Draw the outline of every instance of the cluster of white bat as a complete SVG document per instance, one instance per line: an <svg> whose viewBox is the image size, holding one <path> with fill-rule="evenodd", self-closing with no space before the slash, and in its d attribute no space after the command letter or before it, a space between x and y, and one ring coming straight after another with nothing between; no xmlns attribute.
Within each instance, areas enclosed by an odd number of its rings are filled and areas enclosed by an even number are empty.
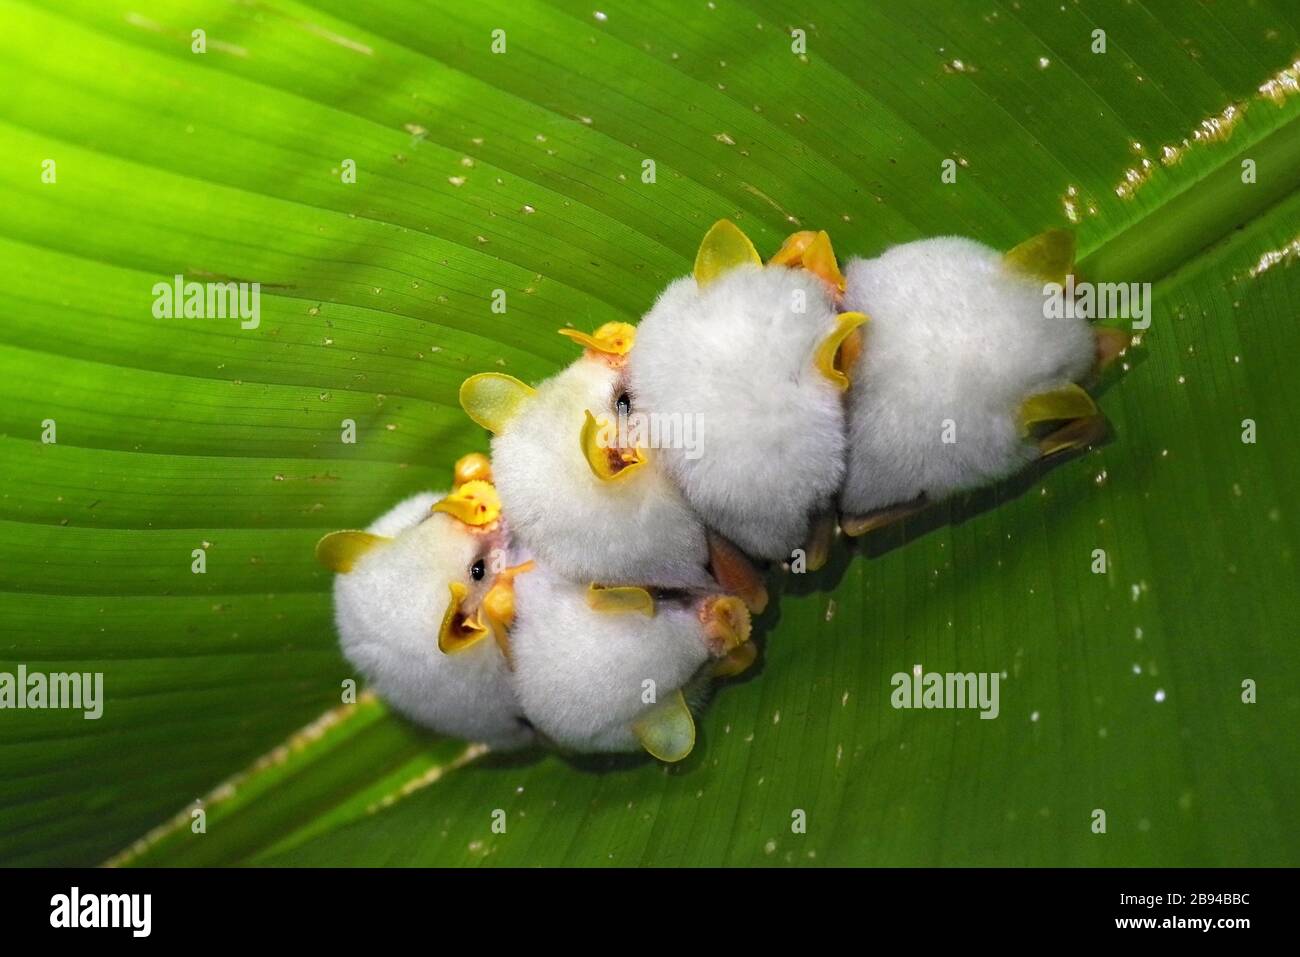
<svg viewBox="0 0 1300 957"><path fill-rule="evenodd" d="M768 602L764 579L754 562L786 562L799 555L810 570L825 563L838 527L847 535L861 535L951 495L1006 478L1039 457L1091 444L1104 433L1104 420L1084 384L1127 346L1127 338L1077 319L1045 318L1042 288L1073 271L1074 237L1053 229L1003 254L971 240L951 237L909 243L839 269L826 232L796 232L765 265L744 233L724 219L706 234L691 275L671 283L638 326L611 322L592 333L559 330L584 347L582 358L535 388L505 374L475 374L460 389L468 416L492 432L491 457L470 454L457 463L451 492L420 494L396 506L365 531L336 532L321 540L316 554L335 573L336 618L345 654L395 708L443 733L510 749L538 740L574 752L646 750L663 761L682 760L695 744L693 709L702 706L715 677L738 674L755 661L749 618ZM701 441L696 449L620 447L610 424L634 413L697 422Z"/></svg>

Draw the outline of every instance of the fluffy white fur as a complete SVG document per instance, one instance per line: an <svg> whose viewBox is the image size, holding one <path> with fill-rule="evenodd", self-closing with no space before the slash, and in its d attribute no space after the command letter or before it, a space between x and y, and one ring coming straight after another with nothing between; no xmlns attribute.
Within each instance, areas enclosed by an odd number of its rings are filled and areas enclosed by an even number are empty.
<svg viewBox="0 0 1300 957"><path fill-rule="evenodd" d="M613 416L623 374L600 360L585 356L538 387L535 395L492 441L494 480L515 540L549 570L579 583L633 583L667 587L707 587L711 581L706 570L708 550L704 528L670 480L650 463L621 478L606 483L594 476L582 452L580 438L586 411Z"/></svg>
<svg viewBox="0 0 1300 957"><path fill-rule="evenodd" d="M1042 282L1007 269L999 252L969 239L945 236L897 246L873 260L853 259L846 269L845 309L868 313L861 356L853 371L849 402L848 470L840 502L845 513L857 514L911 500L924 493L933 501L1007 477L1038 457L1037 446L1020 438L1015 413L1024 398L1081 379L1094 364L1095 340L1085 320L1044 318ZM955 443L943 444L944 423L955 422Z"/></svg>
<svg viewBox="0 0 1300 957"><path fill-rule="evenodd" d="M656 450L656 457L705 521L747 552L770 559L788 559L793 549L807 544L812 514L829 510L844 475L845 421L842 393L814 367L814 352L834 328L837 311L824 282L802 268L739 266L702 289L691 276L670 284L641 322L628 366L635 412L700 417L701 454L693 460L682 447Z"/></svg>
<svg viewBox="0 0 1300 957"><path fill-rule="evenodd" d="M594 612L586 602L586 587L539 569L516 579L516 619L511 631L515 693L535 728L560 746L582 752L636 751L641 747L630 725L653 706L642 702L643 681L654 680L658 702L688 685L711 657L695 605L680 601L659 601L653 618L637 613Z"/></svg>
<svg viewBox="0 0 1300 957"><path fill-rule="evenodd" d="M466 607L474 607L491 583L491 576L474 583L469 572L474 561L502 543L497 536L472 531L449 515L428 510L442 495L423 493L403 501L371 525L369 531L394 539L367 552L350 572L336 576L334 587L335 615L344 654L394 709L441 733L505 748L521 747L533 739L532 731L519 720L522 711L514 696L503 657L491 637L453 655L442 654L437 644L440 625L449 601L449 583L460 580L470 590Z"/></svg>

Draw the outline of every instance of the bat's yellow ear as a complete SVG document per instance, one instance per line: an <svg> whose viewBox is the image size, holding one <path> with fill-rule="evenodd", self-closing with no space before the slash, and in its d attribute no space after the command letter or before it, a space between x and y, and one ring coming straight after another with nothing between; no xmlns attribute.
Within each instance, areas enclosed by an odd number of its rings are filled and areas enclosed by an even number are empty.
<svg viewBox="0 0 1300 957"><path fill-rule="evenodd" d="M839 294L843 294L847 284L838 266L829 235L824 231L801 231L792 234L787 238L780 249L769 261L768 265L800 266L816 275L829 285Z"/></svg>
<svg viewBox="0 0 1300 957"><path fill-rule="evenodd" d="M1105 436L1105 419L1087 391L1072 383L1060 388L1028 397L1021 404L1017 412L1021 436L1029 440L1036 435L1040 452L1044 457L1093 444ZM1058 425L1057 429L1046 434L1040 434L1042 428Z"/></svg>
<svg viewBox="0 0 1300 957"><path fill-rule="evenodd" d="M1064 283L1067 275L1073 270L1076 252L1076 240L1073 232L1066 229L1053 228L1029 238L1015 247L1004 255L1004 261L1010 268L1027 276L1047 282Z"/></svg>
<svg viewBox="0 0 1300 957"><path fill-rule="evenodd" d="M481 373L467 378L459 389L459 401L466 414L476 423L498 435L535 394L535 390L515 377L500 373Z"/></svg>
<svg viewBox="0 0 1300 957"><path fill-rule="evenodd" d="M1023 401L1018 410L1018 419L1021 436L1027 438L1035 426L1050 422L1066 421L1096 415L1098 409L1092 397L1081 387L1071 383L1057 389L1030 396Z"/></svg>
<svg viewBox="0 0 1300 957"><path fill-rule="evenodd" d="M706 234L698 251L693 270L694 277L699 287L703 288L733 268L749 263L761 266L762 261L753 244L739 228L729 220L723 219L715 223Z"/></svg>
<svg viewBox="0 0 1300 957"><path fill-rule="evenodd" d="M392 539L363 531L351 530L331 532L320 539L315 548L315 556L322 565L331 571L340 574L350 572L361 557L375 547Z"/></svg>
<svg viewBox="0 0 1300 957"><path fill-rule="evenodd" d="M851 372L861 352L862 346L860 327L867 322L869 317L859 312L847 312L838 314L834 328L819 344L814 354L814 364L820 373L842 391L847 390L851 384Z"/></svg>
<svg viewBox="0 0 1300 957"><path fill-rule="evenodd" d="M588 606L594 610L603 613L639 613L649 617L654 617L656 611L653 596L643 588L631 586L602 586L592 582L587 589L586 599Z"/></svg>
<svg viewBox="0 0 1300 957"><path fill-rule="evenodd" d="M653 707L632 725L632 730L645 750L659 760L671 763L682 760L690 754L695 744L696 732L692 716L680 689L667 700Z"/></svg>

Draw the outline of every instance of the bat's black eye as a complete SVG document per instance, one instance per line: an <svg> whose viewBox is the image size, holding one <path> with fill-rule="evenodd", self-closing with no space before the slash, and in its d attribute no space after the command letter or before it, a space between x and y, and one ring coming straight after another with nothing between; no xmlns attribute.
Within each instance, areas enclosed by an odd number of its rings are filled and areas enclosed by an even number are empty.
<svg viewBox="0 0 1300 957"><path fill-rule="evenodd" d="M630 398L626 392L621 392L616 401L616 410L618 415L625 417L631 414L631 402Z"/></svg>
<svg viewBox="0 0 1300 957"><path fill-rule="evenodd" d="M471 566L471 576L474 581L481 581L485 575L485 564L483 559L479 559Z"/></svg>

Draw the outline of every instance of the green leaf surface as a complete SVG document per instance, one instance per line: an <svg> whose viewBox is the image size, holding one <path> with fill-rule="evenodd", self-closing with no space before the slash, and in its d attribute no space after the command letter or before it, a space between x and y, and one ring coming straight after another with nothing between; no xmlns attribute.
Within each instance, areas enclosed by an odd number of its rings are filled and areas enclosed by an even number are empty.
<svg viewBox="0 0 1300 957"><path fill-rule="evenodd" d="M1295 492L1300 221L1300 11L1289 3L958 2L786 4L756 0L591 4L169 0L0 2L0 477L0 669L103 671L105 712L0 711L0 860L6 863L547 864L1297 864L1300 719ZM1154 283L1151 326L1099 401L1112 426L1106 445L847 545L818 575L773 577L774 605L758 624L761 667L720 689L684 764L494 754L412 729L370 696L338 705L350 669L335 649L327 575L311 558L322 532L363 525L406 493L446 484L450 462L487 439L458 409L455 390L469 373L501 370L536 383L574 356L555 328L638 318L669 279L687 273L708 224L733 217L767 255L795 228L827 228L842 259L931 234L963 233L1004 249L1049 226L1074 226L1086 278ZM999 716L891 708L891 676L923 670L1003 672ZM176 276L262 282L261 322L153 318L153 287ZM1241 702L1244 679L1258 683L1258 704ZM1092 833L1093 810L1106 810L1107 834ZM1090 571L1097 547L1109 556L1105 575ZM206 574L191 572L195 548L206 549Z"/></svg>

